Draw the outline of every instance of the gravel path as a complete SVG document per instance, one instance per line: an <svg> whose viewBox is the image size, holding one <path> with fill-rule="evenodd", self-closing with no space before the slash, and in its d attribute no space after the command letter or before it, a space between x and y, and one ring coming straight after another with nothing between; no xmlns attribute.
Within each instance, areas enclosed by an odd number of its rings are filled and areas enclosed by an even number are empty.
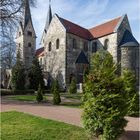
<svg viewBox="0 0 140 140"><path fill-rule="evenodd" d="M55 106L48 104L41 104L17 102L9 102L5 100L2 100L1 105L1 112L10 111L14 110L17 111L23 112L38 116L45 118L59 121L75 125L82 127L81 120L81 116L82 110L80 109L75 108L71 108L60 106ZM126 128L125 127L126 132L123 135L120 140L139 140L139 124L140 118L126 117L126 118L129 122Z"/></svg>

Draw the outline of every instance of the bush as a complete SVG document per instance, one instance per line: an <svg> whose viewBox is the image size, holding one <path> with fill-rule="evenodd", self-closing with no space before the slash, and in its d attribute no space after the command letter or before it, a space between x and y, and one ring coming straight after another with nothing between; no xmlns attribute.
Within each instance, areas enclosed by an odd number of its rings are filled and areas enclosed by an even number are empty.
<svg viewBox="0 0 140 140"><path fill-rule="evenodd" d="M38 102L38 103L42 101L43 99L43 89L42 91L41 86L40 83L38 89L36 99Z"/></svg>
<svg viewBox="0 0 140 140"><path fill-rule="evenodd" d="M112 56L108 53L104 51L100 51L102 52L98 52L93 56L92 61L92 66L86 80L84 84L84 94L83 101L84 105L83 106L84 110L82 115L84 126L88 133L93 137L100 138L98 139L105 140L116 140L124 131L124 127L126 126L127 122L124 118L127 112L127 107L124 89L123 83L123 79L117 75L116 74L117 68L113 62L113 60Z"/></svg>
<svg viewBox="0 0 140 140"><path fill-rule="evenodd" d="M77 89L76 82L75 78L72 78L72 80L70 84L68 92L71 94L73 94L77 93Z"/></svg>
<svg viewBox="0 0 140 140"><path fill-rule="evenodd" d="M51 91L53 95L53 104L56 105L60 104L61 102L60 93L59 95L60 90L59 89L59 85L57 80L54 80L52 86Z"/></svg>
<svg viewBox="0 0 140 140"><path fill-rule="evenodd" d="M128 110L127 114L128 116L139 117L139 95L136 88L136 80L135 76L133 72L128 70L125 70L123 73L124 84L124 88L126 92L126 96L128 105Z"/></svg>

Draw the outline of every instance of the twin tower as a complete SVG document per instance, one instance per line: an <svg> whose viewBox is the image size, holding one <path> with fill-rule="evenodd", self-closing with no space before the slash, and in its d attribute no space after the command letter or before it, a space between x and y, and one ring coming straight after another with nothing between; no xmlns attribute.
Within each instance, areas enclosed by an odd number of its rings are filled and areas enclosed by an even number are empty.
<svg viewBox="0 0 140 140"><path fill-rule="evenodd" d="M17 47L16 48L18 54L19 52L20 57L23 62L23 65L24 63L26 69L28 70L30 67L32 63L33 59L35 55L36 47L36 35L33 25L31 15L30 9L29 2L28 0L24 0L24 11L22 21L21 19L20 24L16 37L16 43Z"/></svg>
<svg viewBox="0 0 140 140"><path fill-rule="evenodd" d="M20 57L24 64L26 69L30 68L31 65L34 57L35 56L36 48L36 34L33 26L31 14L30 9L29 0L24 0L24 11L22 20L20 21L20 25L16 36L17 52L18 53L20 54ZM46 24L43 33L43 34L41 41L42 46L45 42L45 39L47 31L48 28L52 18L51 6L49 4L49 9Z"/></svg>

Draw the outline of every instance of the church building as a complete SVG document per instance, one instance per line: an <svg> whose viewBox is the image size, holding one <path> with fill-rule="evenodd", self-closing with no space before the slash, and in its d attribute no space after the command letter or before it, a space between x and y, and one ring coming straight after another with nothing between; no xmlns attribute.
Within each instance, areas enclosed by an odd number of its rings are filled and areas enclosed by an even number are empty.
<svg viewBox="0 0 140 140"><path fill-rule="evenodd" d="M103 49L109 52L113 57L114 62L121 63L120 74L124 68L132 69L135 73L138 81L139 73L139 44L132 34L132 32L127 15L121 16L99 25L88 29L82 27L74 23L55 14L52 17L51 4L49 7L47 18L41 41L41 48L36 51L36 54L40 61L43 67L45 72L49 74L50 78L57 78L62 88L66 87L70 84L72 77L76 77L77 84L82 83L83 79L83 75L84 69L88 67L90 63L90 57L99 50Z"/></svg>
<svg viewBox="0 0 140 140"><path fill-rule="evenodd" d="M49 3L49 8L47 18L43 32L41 40L41 48L36 50L36 54L42 66L44 74L44 78L49 81L55 78L57 78L61 87L61 88L65 88L69 86L73 77L75 77L78 84L83 82L83 75L84 71L90 64L90 59L93 54L100 50L104 50L109 52L113 57L114 63L120 63L120 74L123 69L127 68L132 70L136 75L138 82L139 72L139 44L132 34L132 32L127 15L121 16L99 25L88 29L82 27L68 20L63 18L56 14L52 15L51 5ZM35 54L36 36L32 21L29 4L28 0L25 0L25 4L24 15L23 19L20 23L20 26L18 31L16 40L17 44L17 50L19 51L25 65L28 69L31 65L31 63Z"/></svg>

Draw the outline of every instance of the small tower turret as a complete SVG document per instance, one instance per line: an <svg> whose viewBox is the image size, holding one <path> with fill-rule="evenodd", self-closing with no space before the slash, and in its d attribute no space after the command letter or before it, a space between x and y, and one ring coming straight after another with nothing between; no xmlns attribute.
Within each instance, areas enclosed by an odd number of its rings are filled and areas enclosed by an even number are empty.
<svg viewBox="0 0 140 140"><path fill-rule="evenodd" d="M22 20L20 21L20 25L18 30L16 38L17 48L17 52L19 51L21 59L22 60L24 64L26 69L30 68L34 55L35 57L36 43L36 36L32 21L30 9L29 2L30 1L26 0L24 2L24 11Z"/></svg>
<svg viewBox="0 0 140 140"><path fill-rule="evenodd" d="M136 76L137 82L137 87L139 84L139 44L134 37L130 31L126 30L124 33L123 37L119 45L119 46L121 50L121 71L122 73L124 69L128 69L134 72Z"/></svg>
<svg viewBox="0 0 140 140"><path fill-rule="evenodd" d="M41 46L44 47L45 46L45 42L48 28L51 22L52 18L52 14L51 5L51 1L49 0L49 7L47 17L45 26L41 40Z"/></svg>

